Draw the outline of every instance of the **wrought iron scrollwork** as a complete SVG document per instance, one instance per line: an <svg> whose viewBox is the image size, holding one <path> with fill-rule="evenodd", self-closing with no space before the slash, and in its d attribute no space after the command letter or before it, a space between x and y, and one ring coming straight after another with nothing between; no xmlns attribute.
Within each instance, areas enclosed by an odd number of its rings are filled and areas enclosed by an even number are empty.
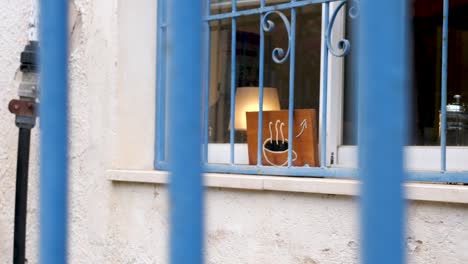
<svg viewBox="0 0 468 264"><path fill-rule="evenodd" d="M359 1L357 0L348 0L348 15L353 19L357 18L359 14Z"/></svg>
<svg viewBox="0 0 468 264"><path fill-rule="evenodd" d="M291 41L291 30L290 23L287 17L282 12L278 11L270 11L266 13L263 17L261 25L262 25L262 29L266 32L270 32L274 30L275 26L275 24L272 20L268 19L269 16L273 14L273 13L278 15L282 20L286 28L288 36L288 46L286 52L285 52L283 48L278 47L274 48L273 52L272 53L272 58L275 63L280 64L284 63L288 58L290 53Z"/></svg>
<svg viewBox="0 0 468 264"><path fill-rule="evenodd" d="M348 3L348 14L350 18L355 19L359 14L359 2L356 0L346 0L339 3L339 4L335 9L333 13L327 28L326 33L326 43L327 47L331 54L337 57L344 57L349 53L350 49L350 43L348 39L344 38L338 41L337 46L339 50L336 50L333 46L331 42L331 34L334 24L337 15L344 5Z"/></svg>

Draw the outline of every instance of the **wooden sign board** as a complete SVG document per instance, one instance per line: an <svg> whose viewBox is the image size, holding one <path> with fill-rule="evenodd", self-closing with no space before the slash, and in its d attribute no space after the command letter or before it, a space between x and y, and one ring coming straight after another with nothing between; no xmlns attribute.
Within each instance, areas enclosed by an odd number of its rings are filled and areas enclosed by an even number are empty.
<svg viewBox="0 0 468 264"><path fill-rule="evenodd" d="M289 147L288 140L288 128L289 120L288 115L288 110L281 110L277 111L263 111L262 144L261 148L262 154L262 165L271 166L287 166L288 162L288 151ZM293 129L292 166L307 166L315 167L319 166L316 109L301 109L299 110L294 110L293 117ZM257 165L258 120L258 112L246 112L247 122L247 136L249 159L249 165Z"/></svg>

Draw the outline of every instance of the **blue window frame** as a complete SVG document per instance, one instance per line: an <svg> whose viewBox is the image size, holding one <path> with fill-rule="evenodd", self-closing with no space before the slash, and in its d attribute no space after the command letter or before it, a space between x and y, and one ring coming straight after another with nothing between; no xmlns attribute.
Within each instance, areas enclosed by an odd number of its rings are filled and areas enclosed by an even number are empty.
<svg viewBox="0 0 468 264"><path fill-rule="evenodd" d="M358 177L357 169L330 166L330 159L327 155L327 107L329 87L328 80L329 56L347 56L353 43L345 39L337 41L331 38L334 25L339 14L344 14L353 19L359 15L358 1L326 1L322 0L282 1L253 1L205 0L204 5L203 25L204 29L204 47L202 64L203 70L203 112L202 125L203 159L206 172L300 176L351 178ZM310 6L321 7L322 23L321 44L320 99L319 158L321 164L317 167L302 167L292 166L292 149L288 148L288 165L283 167L261 165L262 119L262 104L265 87L265 75L269 73L264 60L271 58L275 63L289 66L289 76L287 105L289 120L292 120L295 107L295 86L294 77L297 72L295 67L298 56L296 47L298 10ZM218 22L230 26L230 50L237 51L237 38L243 37L238 34L239 25L246 16L258 21L257 33L259 41L258 64L259 109L258 126L257 165L236 164L235 157L237 149L235 129L228 130L228 148L229 162L225 164L208 163L210 105L210 78L213 73L211 45L212 41L210 33L213 23ZM155 168L164 170L168 169L166 158L167 154L166 142L168 136L166 132L166 100L168 91L166 78L168 61L167 54L167 26L166 0L158 0L158 41L157 64L156 133ZM443 38L442 48L441 113L441 163L439 171L409 171L409 180L417 180L437 182L468 182L468 171L447 171L446 166L446 108L447 42L447 38ZM236 91L240 84L237 79L236 60L237 52L230 52L228 71L229 101L229 126L234 128ZM265 42L269 35L282 34L288 37L287 47L272 47L266 52ZM292 126L288 126L288 141L291 146L294 140ZM447 34L448 16L444 16L443 35ZM274 26L280 25L286 33L278 30L271 32ZM444 12L448 13L448 6L444 6ZM258 4L247 4L250 2Z"/></svg>

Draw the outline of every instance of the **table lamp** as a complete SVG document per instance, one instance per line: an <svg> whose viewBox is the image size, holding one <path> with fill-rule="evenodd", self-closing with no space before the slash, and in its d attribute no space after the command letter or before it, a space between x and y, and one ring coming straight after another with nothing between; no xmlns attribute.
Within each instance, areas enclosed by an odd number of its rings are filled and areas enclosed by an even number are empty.
<svg viewBox="0 0 468 264"><path fill-rule="evenodd" d="M246 116L246 112L252 112L259 111L259 87L238 87L236 91L235 102L235 123L234 121L235 130L242 131L246 131L247 127ZM263 111L280 110L280 106L278 94L278 89L270 87L264 87L263 92Z"/></svg>

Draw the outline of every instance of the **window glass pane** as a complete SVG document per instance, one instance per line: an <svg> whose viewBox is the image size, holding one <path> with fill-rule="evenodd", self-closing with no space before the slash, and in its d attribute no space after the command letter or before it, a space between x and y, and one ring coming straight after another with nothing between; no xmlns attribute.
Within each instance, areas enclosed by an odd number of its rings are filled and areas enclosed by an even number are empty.
<svg viewBox="0 0 468 264"><path fill-rule="evenodd" d="M228 13L232 12L232 1L230 0L211 0L211 11L210 9L211 14L215 14ZM236 5L237 11L258 8L260 7L260 0L236 0L237 6Z"/></svg>
<svg viewBox="0 0 468 264"><path fill-rule="evenodd" d="M412 21L412 46L411 55L413 66L412 74L413 82L409 96L410 136L409 145L440 145L440 139L439 132L440 114L442 39L442 12L443 4L442 0L414 0L413 4ZM468 105L468 0L462 0L458 1L450 1L449 20L448 55L447 110L447 145L452 146L457 145L468 146L468 114L465 107L459 106L453 104ZM343 145L356 144L356 120L353 114L355 102L353 102L357 85L355 78L355 71L351 66L355 58L352 52L346 59L346 71L344 93L343 131ZM352 33L353 24L351 18L347 22L348 36ZM460 112L449 111L449 108L460 110ZM460 99L454 99L456 95L460 95Z"/></svg>
<svg viewBox="0 0 468 264"><path fill-rule="evenodd" d="M232 1L230 0L211 0L211 14L216 14L227 13L232 12ZM260 7L260 0L236 0L237 5L237 9L238 11L258 8ZM290 2L286 0L265 0L266 7L267 6L268 6L280 4Z"/></svg>
<svg viewBox="0 0 468 264"><path fill-rule="evenodd" d="M297 9L296 40L296 59L294 80L295 86L295 109L319 109L320 74L321 26L321 5L316 5ZM229 143L230 127L231 85L231 19L211 22L211 48L210 93L209 138L209 143ZM259 84L260 24L260 15L238 17L236 35L236 63L235 80L236 92L240 86L257 88ZM273 13L270 17L275 24L275 29L271 32L265 32L264 86L273 88L278 97L280 109L288 109L289 87L289 59L283 64L278 64L273 61L272 54L274 48L279 47L286 51L288 47L288 37L286 28L280 18ZM246 129L235 127L235 143L246 143ZM286 9L283 13L290 19L290 11ZM269 92L265 91L265 101Z"/></svg>
<svg viewBox="0 0 468 264"><path fill-rule="evenodd" d="M342 120L343 124L342 129L343 133L342 142L345 145L357 145L357 109L353 106L358 105L357 100L357 68L356 64L357 60L357 53L354 48L357 47L357 39L355 36L357 25L357 20L346 16L346 38L350 41L351 47L350 51L345 58L345 70L343 94L343 111Z"/></svg>

